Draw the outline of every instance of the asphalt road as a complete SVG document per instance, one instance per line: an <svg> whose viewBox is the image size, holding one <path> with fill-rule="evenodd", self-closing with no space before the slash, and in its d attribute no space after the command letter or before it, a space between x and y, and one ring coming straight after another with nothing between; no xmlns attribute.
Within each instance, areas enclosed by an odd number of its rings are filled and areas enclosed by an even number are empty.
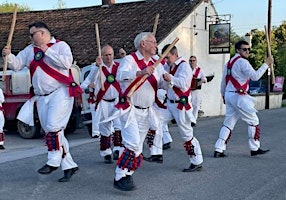
<svg viewBox="0 0 286 200"><path fill-rule="evenodd" d="M0 152L0 200L52 200L56 199L65 200L92 200L96 199L103 200L126 200L130 199L135 200L168 200L178 199L207 200L286 200L286 164L285 160L286 144L286 108L259 111L261 132L261 138L262 148L271 148L268 154L251 157L248 147L247 125L240 120L234 130L226 152L227 158L213 158L214 145L224 117L210 117L200 118L194 131L201 144L204 156L203 171L191 173L183 173L182 169L189 166L188 158L183 147L183 142L178 132L176 125L171 125L170 130L174 140L171 149L164 151L164 164L143 162L143 166L137 170L133 177L138 190L127 192L123 192L113 188L113 183L115 164L105 164L99 154L99 144L98 140L90 138L85 128L79 129L74 133L67 136L70 143L72 156L78 164L80 169L79 173L73 176L71 181L67 183L60 183L56 181L64 175L60 169L49 175L40 175L36 171L45 164L47 153L42 139L29 140L20 138L15 132L9 132L6 136L5 150ZM148 155L146 147L143 154Z"/></svg>

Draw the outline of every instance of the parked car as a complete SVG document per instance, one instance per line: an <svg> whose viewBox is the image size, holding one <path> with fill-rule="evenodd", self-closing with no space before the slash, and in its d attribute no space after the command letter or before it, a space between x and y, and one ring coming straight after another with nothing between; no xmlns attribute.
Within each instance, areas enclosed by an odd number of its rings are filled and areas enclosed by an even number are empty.
<svg viewBox="0 0 286 200"><path fill-rule="evenodd" d="M255 81L250 80L249 84L249 88L248 93L252 95L252 94L265 93L266 91L266 84L264 79L259 79L261 80Z"/></svg>
<svg viewBox="0 0 286 200"><path fill-rule="evenodd" d="M28 139L36 138L42 135L41 127L37 113L37 109L34 109L34 126L31 126L21 121L17 120L17 116L21 108L26 101L31 97L30 93L31 83L30 73L28 68L24 68L24 69L16 72L9 70L6 71L6 77L4 81L0 81L0 86L3 91L5 97L5 101L3 104L5 120L5 128L11 128L6 125L16 125L18 131L21 137ZM81 98L77 98L74 102L73 109L69 122L65 130L65 133L70 133L74 132L79 125L81 121ZM75 65L73 65L72 70L74 77L75 81L79 83L80 69ZM0 75L0 79L2 80L3 73L1 70ZM36 103L34 106L36 107Z"/></svg>

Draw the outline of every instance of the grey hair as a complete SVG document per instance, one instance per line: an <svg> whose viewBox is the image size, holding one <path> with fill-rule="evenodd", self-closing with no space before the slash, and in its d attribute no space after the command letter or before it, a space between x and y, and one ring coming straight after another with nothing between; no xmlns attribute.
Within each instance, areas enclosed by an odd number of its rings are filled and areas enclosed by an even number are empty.
<svg viewBox="0 0 286 200"><path fill-rule="evenodd" d="M152 33L150 32L143 32L139 33L135 38L134 41L134 45L137 50L140 46L141 41L146 40L147 39L147 35L148 37L151 33L152 36Z"/></svg>

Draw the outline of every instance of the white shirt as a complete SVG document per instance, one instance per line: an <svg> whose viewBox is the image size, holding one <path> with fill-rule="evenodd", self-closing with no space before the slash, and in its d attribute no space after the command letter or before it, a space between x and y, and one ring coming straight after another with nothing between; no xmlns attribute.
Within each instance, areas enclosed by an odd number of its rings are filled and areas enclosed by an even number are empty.
<svg viewBox="0 0 286 200"><path fill-rule="evenodd" d="M80 87L83 89L87 89L89 85L95 81L96 75L96 71L97 73L96 69L97 67L93 64L92 63L89 74L88 75L81 84Z"/></svg>
<svg viewBox="0 0 286 200"><path fill-rule="evenodd" d="M49 42L55 44L48 48L43 59L45 63L51 67L64 75L69 76L69 70L72 65L73 58L71 50L69 46L66 42L62 41L56 43L54 36ZM38 66L32 78L32 84L34 88L35 95L41 95L48 94L54 91L60 87L66 87L66 86L47 74ZM26 66L29 68L30 64L34 58L34 46L35 45L31 44L24 49L16 56L12 54L9 54L8 59L8 67L15 71L20 70Z"/></svg>
<svg viewBox="0 0 286 200"><path fill-rule="evenodd" d="M203 80L206 82L207 82L207 80L201 67L197 66L193 69L192 68L193 76L196 72L196 70L200 69L200 70L197 77L195 78Z"/></svg>
<svg viewBox="0 0 286 200"><path fill-rule="evenodd" d="M188 90L189 89L191 85L191 81L193 76L191 68L188 62L182 62L184 59L181 57L180 57L175 61L175 65L181 64L178 67L178 68L174 75L171 75L171 84L182 90L184 92ZM173 100L179 100L179 98L177 94L176 95L173 89L169 89L167 92L168 99ZM164 66L166 71L170 73L170 66L166 63Z"/></svg>
<svg viewBox="0 0 286 200"><path fill-rule="evenodd" d="M253 68L249 62L249 61L243 58L239 58L233 65L231 71L231 73L234 79L235 79L242 85L247 81L250 79L253 80L259 80L265 72L267 70L268 66L265 62L257 71L253 69ZM236 90L230 80L226 86L225 78L227 73L227 63L224 68L221 84L221 95L224 96L226 90L227 91L236 91ZM237 54L232 58L231 57L231 61L235 59L237 57L241 55ZM248 87L249 87L248 85L247 89L248 91Z"/></svg>
<svg viewBox="0 0 286 200"><path fill-rule="evenodd" d="M120 81L120 82L122 86L123 92L136 77L136 75L137 71L141 71L133 57L134 56L128 55L124 57L120 65L117 75L117 80ZM155 91L147 79L134 93L131 97L131 103L137 106L144 107L151 107L153 104L155 100ZM163 74L166 73L162 64L160 63L155 69L153 75L156 79L158 83L159 87L157 88L163 87L162 85L166 83L163 79ZM139 60L143 60L144 58L142 54L138 51L136 51L136 56L137 56ZM151 57L145 64L147 65L149 61L153 61Z"/></svg>
<svg viewBox="0 0 286 200"><path fill-rule="evenodd" d="M119 97L119 94L115 87L113 85L109 85L111 86L106 91L103 97L103 99L105 99L109 100L114 99ZM97 77L94 82L95 84L95 90L94 92L96 96L97 94L101 88L101 82L99 73L99 69L98 66L95 70L96 76ZM107 72L111 73L112 69L111 65L109 68L105 63L102 63L102 68L104 67L109 71ZM102 82L104 83L106 80L106 78L103 72L102 73ZM116 64L115 63L113 60L112 66Z"/></svg>

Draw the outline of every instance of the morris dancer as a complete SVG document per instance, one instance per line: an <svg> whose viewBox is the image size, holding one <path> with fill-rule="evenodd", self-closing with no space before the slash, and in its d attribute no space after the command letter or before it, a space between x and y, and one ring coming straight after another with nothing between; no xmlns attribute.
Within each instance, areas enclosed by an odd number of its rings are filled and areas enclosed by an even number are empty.
<svg viewBox="0 0 286 200"><path fill-rule="evenodd" d="M191 172L198 171L202 169L203 158L199 142L193 135L193 129L191 124L197 122L193 115L191 107L191 94L190 96L191 89L192 71L190 65L183 58L178 56L178 52L176 47L173 47L169 53L166 57L167 61L165 68L169 73L164 74L164 79L170 84L169 88L167 92L167 107L178 125L179 131L184 141L185 141L184 146L188 155L191 164L190 164L189 168L184 169L183 172ZM167 49L169 45L166 45L162 50Z"/></svg>
<svg viewBox="0 0 286 200"><path fill-rule="evenodd" d="M132 176L136 169L141 165L142 159L141 155L144 141L149 128L156 130L159 126L159 122L158 117L153 107L155 100L157 89L162 86L158 85L165 83L163 79L163 75L165 72L163 67L160 63L156 68L153 65L156 61L151 57L156 54L157 43L153 34L149 32L142 32L135 37L134 44L137 51L123 58L118 71L117 80L120 81L124 94L120 98L117 107L125 113L120 117L122 128L122 135L124 150L120 152L119 158L115 172L114 187L121 190L126 191L134 190L135 186L133 181ZM135 91L131 98L127 102L127 95L133 86L146 74L150 75Z"/></svg>
<svg viewBox="0 0 286 200"><path fill-rule="evenodd" d="M201 96L200 91L201 93L201 88L202 84L207 82L207 78L206 78L202 69L202 68L197 65L197 60L196 56L190 56L189 62L191 66L193 74L192 85L191 93L193 110L193 114L196 119L198 118L198 111L199 111L202 100L201 101ZM195 81L198 80L197 82Z"/></svg>
<svg viewBox="0 0 286 200"><path fill-rule="evenodd" d="M249 80L259 80L266 70L270 67L273 62L273 57L268 57L265 63L256 71L253 68L247 59L249 55L250 50L249 43L245 41L240 41L235 44L236 55L226 64L224 69L221 84L221 93L223 101L226 105L226 112L224 121L222 126L220 130L219 137L216 142L215 147L214 157L218 158L221 157L225 157L224 151L226 150L226 144L230 137L236 123L239 118L240 118L248 124L248 143L250 151L251 156L254 156L267 153L270 150L262 150L260 147L260 143L259 138L260 136L259 119L256 113L257 111L254 107L255 99L249 95L247 93L249 86Z"/></svg>
<svg viewBox="0 0 286 200"><path fill-rule="evenodd" d="M98 57L96 62L98 66L102 66L102 80L104 83L104 90L102 90L100 80L99 78L95 79L95 105L96 113L95 118L101 121L106 118L112 115L115 110L115 106L118 102L118 97L122 94L119 82L116 79L116 75L119 67L119 63L114 61L114 50L110 45L106 45L101 49L102 53L102 57ZM119 152L122 148L121 127L120 120L117 118L112 121L101 123L99 124L100 138L100 154L104 159L106 163L112 163L111 138L113 141L114 146L113 149L113 159L118 161ZM96 69L96 75L100 71ZM113 133L113 139L112 136L112 131ZM99 77L99 75L96 76Z"/></svg>
<svg viewBox="0 0 286 200"><path fill-rule="evenodd" d="M15 71L20 70L26 66L29 66L31 75L33 90L37 104L37 108L41 126L45 132L46 144L48 148L48 160L46 164L37 171L41 174L49 174L60 166L64 172L64 177L60 178L58 182L66 182L79 170L78 166L73 160L69 150L69 144L64 135L64 129L65 129L71 114L74 100L74 96L80 96L83 90L74 82L71 69L73 58L70 47L66 42L58 40L51 36L49 29L45 23L41 22L36 22L28 26L32 44L28 45L25 49L19 52L17 56L11 54L11 47L9 46L4 47L2 54L4 55L8 55L8 67ZM34 101L26 101L28 103Z"/></svg>

